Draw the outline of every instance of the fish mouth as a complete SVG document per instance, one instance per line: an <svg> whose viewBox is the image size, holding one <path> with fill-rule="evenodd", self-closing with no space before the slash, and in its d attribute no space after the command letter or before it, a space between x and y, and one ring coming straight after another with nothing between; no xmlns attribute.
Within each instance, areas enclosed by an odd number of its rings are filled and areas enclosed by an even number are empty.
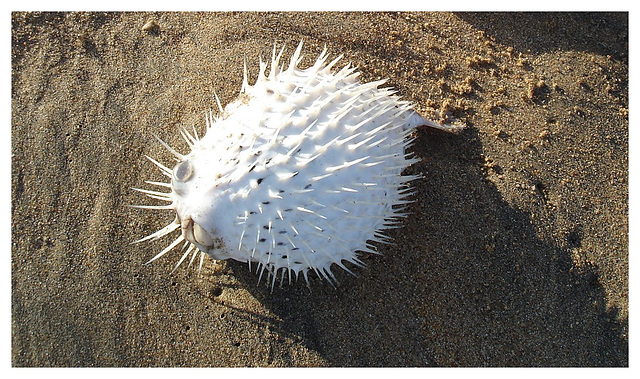
<svg viewBox="0 0 640 379"><path fill-rule="evenodd" d="M190 217L180 220L182 234L184 238L193 244L197 247L202 251L209 254L210 251L214 250L216 246L214 238L203 228Z"/></svg>

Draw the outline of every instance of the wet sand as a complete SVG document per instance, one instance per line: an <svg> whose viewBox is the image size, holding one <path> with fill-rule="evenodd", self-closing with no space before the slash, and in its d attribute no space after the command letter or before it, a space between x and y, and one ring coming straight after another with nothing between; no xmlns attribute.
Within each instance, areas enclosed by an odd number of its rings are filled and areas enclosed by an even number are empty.
<svg viewBox="0 0 640 379"><path fill-rule="evenodd" d="M12 18L11 190L12 206L12 366L628 366L628 14L359 13L13 13ZM363 81L389 78L388 83L425 114L437 109L469 127L459 136L420 129L413 150L423 160L408 170L425 176L414 184L418 190L403 227L389 232L394 244L379 246L382 256L366 255L357 279L337 269L337 289L314 277L308 287L303 283L271 289L243 264L229 261L218 270L208 259L201 273L185 268L169 274L179 255L177 251L147 267L145 263L172 240L136 245L129 244L172 221L170 211L140 211L126 205L151 202L129 188L162 177L144 154L170 163L170 155L151 138L154 132L171 145L183 147L176 126L204 126L204 110L215 108L214 89L224 105L238 96L245 56L251 83L258 73L258 56L269 58L274 42L287 45L285 56L290 55L300 40L305 42L303 66L310 64L326 44L332 56L343 55L361 69ZM142 28L150 20L156 20L158 28Z"/></svg>

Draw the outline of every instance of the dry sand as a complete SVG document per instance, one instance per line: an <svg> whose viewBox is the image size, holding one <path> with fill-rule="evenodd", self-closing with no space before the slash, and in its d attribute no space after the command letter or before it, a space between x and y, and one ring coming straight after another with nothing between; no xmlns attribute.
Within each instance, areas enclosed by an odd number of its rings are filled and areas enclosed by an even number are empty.
<svg viewBox="0 0 640 379"><path fill-rule="evenodd" d="M17 366L627 366L628 358L628 14L274 13L13 13L12 18L12 365ZM258 54L269 58L274 41L287 44L286 55L303 39L306 65L327 45L330 51L359 66L364 80L386 79L423 112L439 108L469 127L460 137L421 129L413 149L422 160L408 171L424 174L404 226L390 233L395 243L379 247L384 256L365 256L367 267L355 278L340 271L337 290L314 277L309 288L302 283L270 291L245 264L229 262L218 273L209 259L200 277L191 268L169 275L179 253L148 266L142 265L171 240L133 246L129 243L156 230L174 218L169 212L138 211L125 205L149 202L129 188L162 177L144 154L169 162L169 154L150 137L154 132L174 146L183 146L175 126L204 125L204 110L215 107L213 89L225 104L238 95L245 56L251 78L257 76ZM141 30L153 18L160 28Z"/></svg>

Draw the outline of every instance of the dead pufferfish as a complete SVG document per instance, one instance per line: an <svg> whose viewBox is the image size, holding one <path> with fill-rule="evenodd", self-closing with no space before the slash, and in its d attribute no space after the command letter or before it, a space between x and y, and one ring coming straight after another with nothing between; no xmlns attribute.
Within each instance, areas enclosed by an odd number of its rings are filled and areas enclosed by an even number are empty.
<svg viewBox="0 0 640 379"><path fill-rule="evenodd" d="M384 230L399 226L412 192L410 182L420 175L402 175L403 170L419 160L406 151L413 139L410 135L418 125L457 133L462 126L438 124L417 114L409 102L400 99L391 88L379 88L386 80L362 83L358 79L359 73L349 64L337 72L331 71L342 56L327 63L326 47L311 67L300 70L302 41L294 53L286 70L279 63L283 50L276 56L275 46L268 76L265 63L260 60L260 72L254 86L248 84L245 63L243 85L238 99L223 108L216 97L221 115L207 114L206 134L200 138L194 127L193 134L184 129L179 130L192 151L184 156L156 137L177 159L178 163L171 169L147 156L170 179L169 183L145 181L149 184L170 189L169 193L133 188L151 197L171 204L158 206L138 205L133 207L149 209L169 209L176 213L175 220L160 230L135 242L155 240L178 230L181 235L148 262L154 261L181 244L182 255L174 270L191 254L190 265L200 252L200 268L205 254L216 260L233 259L255 265L260 280L265 269L270 275L272 288L278 275L290 283L301 274L307 283L309 269L332 284L336 279L331 269L334 264L351 273L345 263L364 266L358 255L363 252L377 253L373 242L388 242Z"/></svg>

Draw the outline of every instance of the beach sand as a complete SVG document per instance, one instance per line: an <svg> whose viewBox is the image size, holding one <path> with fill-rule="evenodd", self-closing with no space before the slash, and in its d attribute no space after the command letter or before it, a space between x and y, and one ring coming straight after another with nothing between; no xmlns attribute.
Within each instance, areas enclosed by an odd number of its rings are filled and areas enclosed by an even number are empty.
<svg viewBox="0 0 640 379"><path fill-rule="evenodd" d="M628 366L628 14L404 13L12 13L12 112L11 116L12 366ZM169 223L175 217L168 211L143 211L126 205L155 203L129 188L164 179L145 154L170 164L170 154L151 137L154 133L183 152L186 147L176 129L181 126L204 128L205 111L216 108L214 89L224 105L234 99L240 90L245 57L251 84L258 74L258 56L269 61L274 42L286 45L285 58L303 41L303 66L309 65L326 45L330 53L358 66L364 81L383 79L426 115L437 109L469 127L459 136L421 129L412 149L421 161L407 170L425 176L415 182L417 193L403 226L389 232L394 243L379 246L380 255L365 255L366 268L357 270L358 278L336 269L339 285L335 288L313 276L308 288L303 281L272 290L243 264L229 261L217 268L208 258L201 273L184 267L169 275L180 254L176 251L149 265L143 265L173 239L168 237L152 243L130 244ZM153 19L158 27L143 27Z"/></svg>

